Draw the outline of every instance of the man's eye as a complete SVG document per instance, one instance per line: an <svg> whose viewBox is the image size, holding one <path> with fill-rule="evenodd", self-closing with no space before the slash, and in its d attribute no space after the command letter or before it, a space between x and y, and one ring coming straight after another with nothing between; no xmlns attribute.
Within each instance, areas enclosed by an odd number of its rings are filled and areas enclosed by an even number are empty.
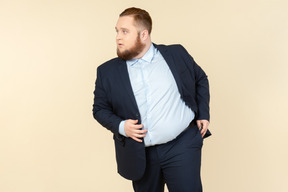
<svg viewBox="0 0 288 192"><path fill-rule="evenodd" d="M127 34L127 31L124 30L123 33L126 34Z"/></svg>

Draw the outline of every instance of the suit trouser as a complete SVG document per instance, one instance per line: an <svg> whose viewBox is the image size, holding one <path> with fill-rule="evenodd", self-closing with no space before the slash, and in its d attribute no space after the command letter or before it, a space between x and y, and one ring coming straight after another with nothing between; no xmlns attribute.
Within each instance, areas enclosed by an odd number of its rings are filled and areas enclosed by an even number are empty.
<svg viewBox="0 0 288 192"><path fill-rule="evenodd" d="M178 137L171 141L167 143L150 147L146 147L146 169L144 175L141 179L137 181L133 181L133 187L136 192L163 192L165 182L170 192L202 192L202 187L200 174L201 160L201 151L203 143L203 139L198 128L194 125L181 133Z"/></svg>

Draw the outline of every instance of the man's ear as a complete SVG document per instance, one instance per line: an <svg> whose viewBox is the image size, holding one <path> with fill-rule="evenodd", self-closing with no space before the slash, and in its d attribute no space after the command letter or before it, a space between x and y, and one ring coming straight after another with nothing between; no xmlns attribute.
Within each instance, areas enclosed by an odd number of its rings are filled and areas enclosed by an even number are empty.
<svg viewBox="0 0 288 192"><path fill-rule="evenodd" d="M144 41L146 41L148 39L149 35L149 34L148 30L143 30L140 34L140 38Z"/></svg>

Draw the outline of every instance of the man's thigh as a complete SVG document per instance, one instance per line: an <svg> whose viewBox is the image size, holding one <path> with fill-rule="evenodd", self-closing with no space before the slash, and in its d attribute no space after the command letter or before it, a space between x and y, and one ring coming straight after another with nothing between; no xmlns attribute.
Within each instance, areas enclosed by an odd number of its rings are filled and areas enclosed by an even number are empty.
<svg viewBox="0 0 288 192"><path fill-rule="evenodd" d="M141 179L137 181L133 181L133 188L135 192L164 192L164 186L165 182L163 176L163 174L161 168L160 163L157 152L156 147L151 147L148 149L146 149L146 167L144 175Z"/></svg>
<svg viewBox="0 0 288 192"><path fill-rule="evenodd" d="M170 192L202 192L202 187L200 174L201 162L201 153L203 142L202 137L196 126L196 131L195 127L188 130L183 134L168 152L163 151L166 153L166 159L161 162L162 166L163 175L168 188Z"/></svg>

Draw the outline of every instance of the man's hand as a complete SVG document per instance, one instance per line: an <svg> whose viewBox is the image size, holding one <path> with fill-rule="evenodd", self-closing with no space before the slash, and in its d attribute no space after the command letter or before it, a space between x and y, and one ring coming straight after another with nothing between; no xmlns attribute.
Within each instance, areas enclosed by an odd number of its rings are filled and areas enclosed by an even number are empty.
<svg viewBox="0 0 288 192"><path fill-rule="evenodd" d="M207 131L209 125L209 121L205 120L197 120L196 123L197 121L197 125L201 132L202 138L203 138Z"/></svg>
<svg viewBox="0 0 288 192"><path fill-rule="evenodd" d="M130 119L126 120L124 125L124 129L126 136L130 137L136 141L141 142L142 142L142 140L138 138L142 138L145 137L147 130L142 130L140 129L144 126L141 124L137 124L138 122L138 120L135 120Z"/></svg>

